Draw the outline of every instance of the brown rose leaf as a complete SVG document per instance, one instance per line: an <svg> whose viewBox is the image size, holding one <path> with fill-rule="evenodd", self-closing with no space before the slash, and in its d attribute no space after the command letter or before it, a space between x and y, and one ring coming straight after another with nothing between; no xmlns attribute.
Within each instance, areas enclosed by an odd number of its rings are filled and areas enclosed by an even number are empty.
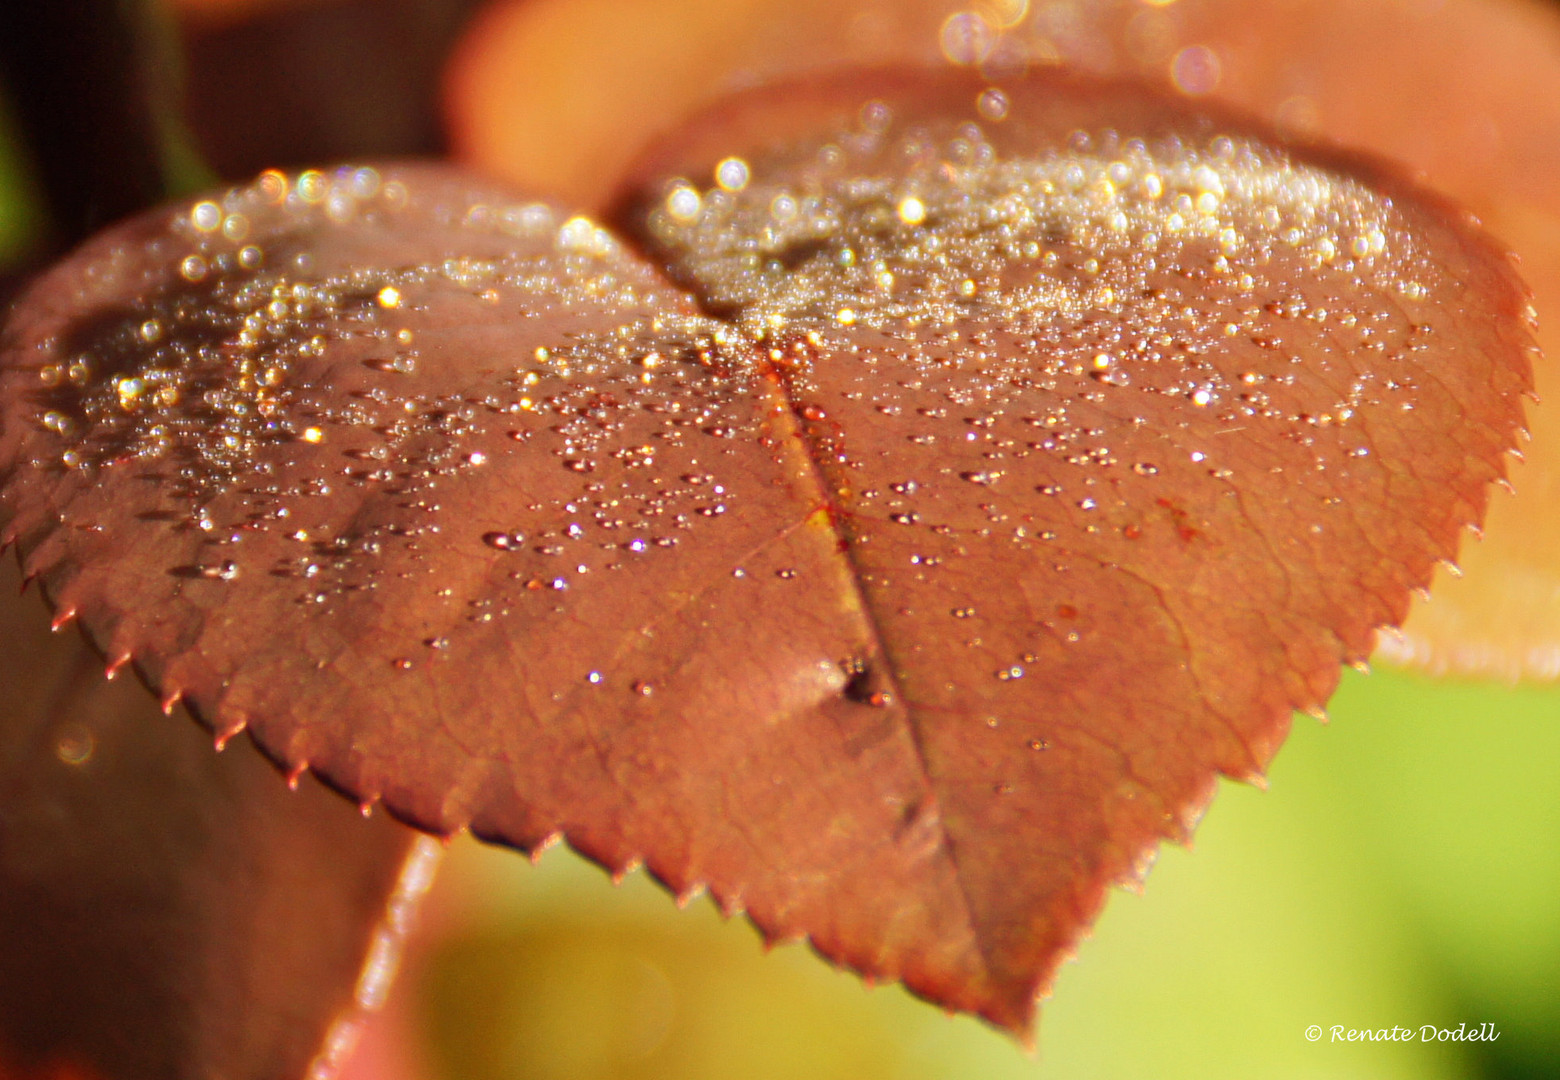
<svg viewBox="0 0 1560 1080"><path fill-rule="evenodd" d="M778 345L771 364L802 420L820 485L830 493L849 562L936 794L948 843L988 965L1016 980L1065 950L1101 902L1100 881L1133 877L1158 836L1185 837L1212 792L1213 775L1258 776L1287 731L1291 709L1319 709L1335 685L1338 659L1363 663L1378 627L1402 620L1410 587L1423 583L1483 507L1483 486L1497 475L1524 377L1495 358L1520 355L1519 294L1501 263L1475 255L1399 185L1357 163L1376 188L1274 152L1242 124L1214 116L1198 122L1136 90L1053 76L1043 94L1017 92L962 75L916 75L753 93L693 118L650 159L622 217L709 306ZM1505 326L1432 298L1490 286L1505 295ZM1494 388L1506 419L1459 430L1451 417ZM990 837L1023 836L1023 857Z"/></svg>
<svg viewBox="0 0 1560 1080"><path fill-rule="evenodd" d="M406 914L430 868L431 844L384 818L368 821L311 781L290 793L250 746L235 746L220 757L183 718L165 718L134 680L105 681L99 660L74 634L50 636L38 601L7 598L0 620L7 647L0 659L0 682L7 694L0 721L0 1076L78 1076L122 1080L213 1076L276 1080L329 1071L349 1047L360 1007L378 1004ZM0 576L0 586L15 594L18 577L13 565Z"/></svg>
<svg viewBox="0 0 1560 1080"><path fill-rule="evenodd" d="M473 23L451 66L446 107L457 156L488 174L589 200L606 195L618 170L679 115L731 88L831 67L939 61L1005 71L1056 63L1100 75L1137 77L1249 112L1296 141L1323 140L1385 157L1470 211L1521 259L1521 271L1540 313L1560 307L1560 151L1550 134L1560 119L1560 5L1522 0L1466 0L1406 5L1400 0L1184 0L1163 4L1124 0L1077 0L1063 8L1005 0L745 0L721 5L717 16L700 0L513 0L493 4ZM1442 672L1548 680L1560 676L1560 585L1551 540L1560 473L1552 459L1554 410L1532 411L1533 443L1513 480L1519 497L1493 503L1479 544L1465 545L1457 566L1437 573L1431 603L1416 603L1400 635L1384 638L1379 655ZM1548 321L1535 334L1547 357L1535 357L1535 386L1540 397L1551 397L1559 323Z"/></svg>
<svg viewBox="0 0 1560 1080"><path fill-rule="evenodd" d="M461 829L530 849L558 835L618 872L640 860L680 895L703 885L774 937L807 936L827 956L1016 1030L1113 883L1139 874L1160 838L1185 836L1221 773L1258 776L1297 708L1320 708L1342 659L1359 659L1478 515L1513 437L1528 376L1522 290L1503 259L1444 207L1362 163L1288 152L1240 120L1194 112L1145 90L1046 75L994 86L958 74L867 74L746 95L695 121L646 164L618 216L687 293L591 221L431 168L279 175L103 236L37 284L9 324L1 437L6 531L59 609L226 735L247 726L273 756L435 832Z"/></svg>

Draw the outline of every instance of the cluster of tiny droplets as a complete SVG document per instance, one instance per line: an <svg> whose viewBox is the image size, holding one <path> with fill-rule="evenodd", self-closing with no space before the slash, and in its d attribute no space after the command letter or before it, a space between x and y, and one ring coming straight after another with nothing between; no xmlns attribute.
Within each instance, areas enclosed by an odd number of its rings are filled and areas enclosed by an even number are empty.
<svg viewBox="0 0 1560 1080"><path fill-rule="evenodd" d="M503 288L568 304L591 302L634 308L656 300L653 292L622 281L607 265L618 246L606 231L582 216L557 223L551 209L539 204L471 207L461 224L530 239L544 235L554 240L549 254L503 259L452 258L429 264L320 276L306 250L273 269L257 234L285 240L289 228L319 227L402 210L409 197L403 184L383 181L373 168L326 174L309 170L291 179L273 171L217 200L200 200L174 221L172 231L181 248L167 284L61 361L39 371L53 407L42 415L43 426L65 437L64 465L84 469L116 460L176 455L193 483L211 485L244 469L265 441L320 441L323 429L296 417L288 378L301 361L324 357L331 342L353 334L375 338L383 343L382 370L408 374L415 371L418 353L411 330L394 326L398 314L429 284L446 283L492 299ZM598 375L602 361L652 353L648 338L670 333L707 350L729 335L727 328L672 318L630 321L603 340L580 339L543 352L553 373Z"/></svg>
<svg viewBox="0 0 1560 1080"><path fill-rule="evenodd" d="M273 571L309 582L300 603L325 604L333 596L377 587L371 558L394 546L420 560L456 522L444 518L440 489L447 479L482 468L491 456L492 436L503 432L539 468L549 457L572 477L567 496L531 505L519 520L471 534L493 551L531 557L516 562L510 577L524 585L518 596L556 596L594 572L618 570L654 552L672 548L696 522L725 514L732 493L704 469L658 470L659 456L686 448L689 437L725 440L735 433L728 418L734 388L709 369L723 366L730 330L698 316L662 313L625 319L609 332L586 333L553 347L537 347L518 368L471 392L433 395L402 390L387 382L348 407L321 400L308 406L329 427L348 425L374 432L378 439L347 479L393 492L402 507L416 512L344 537L293 532L302 553ZM620 295L611 275L548 274L534 261L502 276L464 262L461 286L508 282L556 296L567 285L577 300L588 295ZM508 614L513 596L472 600L467 621L480 624ZM650 440L631 436L632 419L654 414ZM322 492L272 490L262 493L275 500ZM383 370L409 374L416 366L405 357ZM442 654L449 641L437 637L424 644ZM686 342L686 351L667 342Z"/></svg>
<svg viewBox="0 0 1560 1080"><path fill-rule="evenodd" d="M1019 159L1001 158L978 124L967 123L942 144L913 130L890 144L885 107L867 128L824 146L800 183L765 182L761 170L737 158L723 161L709 190L679 182L650 216L651 231L716 309L735 312L752 335L867 326L946 327L977 324L1022 333L1097 312L1128 313L1157 265L1177 260L1190 243L1209 250L1208 268L1238 296L1261 286L1263 269L1280 248L1297 253L1314 269L1335 268L1367 273L1412 258L1391 228L1391 204L1356 183L1289 160L1280 152L1247 139L1216 136L1200 147L1171 138L1152 144L1107 133L1074 133L1070 146ZM1415 281L1398 279L1391 284L1410 299L1423 290Z"/></svg>
<svg viewBox="0 0 1560 1080"><path fill-rule="evenodd" d="M302 283L279 275L263 274L254 278L221 280L197 294L181 290L158 297L140 308L133 318L73 354L65 364L46 367L40 374L45 387L60 387L62 408L45 413L44 424L66 435L80 431L80 441L63 453L64 464L84 467L119 458L157 458L178 450L213 473L238 468L264 438L294 435L284 414L286 375L300 357L322 355L329 325L345 310L373 300L356 293L348 281Z"/></svg>
<svg viewBox="0 0 1560 1080"><path fill-rule="evenodd" d="M1286 350L1274 320L1326 325L1373 351L1423 348L1383 332L1384 309L1367 313L1352 299L1365 291L1396 299L1405 311L1445 287L1444 276L1410 235L1392 201L1347 178L1295 161L1282 151L1245 137L1135 139L1111 130L1072 133L1065 146L1004 158L979 123L948 124L939 135L910 125L897 132L890 107L874 101L861 109L859 124L816 150L720 161L708 189L678 180L648 215L649 229L667 261L704 299L781 357L794 395L814 393L810 344L871 360L859 331L876 333L927 374L935 372L947 405L966 410L1033 410L1048 434L1042 445L1080 466L1076 446L1103 434L1070 424L1066 404L1033 398L1022 387L1064 394L1080 375L1097 380L1082 396L1098 403L1112 385L1180 398L1226 422L1260 417L1294 427L1347 422L1374 401L1361 372L1340 399L1277 407L1266 388L1294 386L1299 357ZM1236 377L1218 367L1224 342L1256 342L1283 370L1250 369ZM981 94L976 111L993 124L1006 117L1007 100L995 89ZM1192 457L1218 479L1231 474L1199 449ZM893 414L897 390L887 386L872 404ZM912 437L929 455L939 436L929 431ZM1001 473L976 470L966 477L986 483ZM1102 449L1090 462L1111 463L1115 456ZM989 425L997 412L964 419Z"/></svg>
<svg viewBox="0 0 1560 1080"><path fill-rule="evenodd" d="M1176 459L1229 495L1239 456L1205 435L1258 420L1279 424L1284 439L1309 451L1307 467L1322 471L1371 451L1355 419L1371 407L1414 408L1414 372L1376 363L1336 383L1334 353L1361 349L1388 363L1425 348L1429 331L1413 313L1447 287L1446 275L1410 233L1393 202L1354 180L1297 162L1280 150L1245 137L1132 139L1111 130L1073 132L1063 146L1004 156L978 122L897 129L888 106L869 102L856 126L820 146L718 162L709 187L679 179L647 213L651 237L676 274L753 339L767 343L804 420L828 415L835 392L854 402L862 425L909 440L891 484L865 483L873 455L853 456L851 431L811 426L821 467L851 503L841 526L850 536L902 525L942 537L909 557L919 582L934 586L937 565L962 557L966 545L1008 536L1020 549L1043 543L1063 572L1071 549L1111 559L1114 540L1141 536L1146 507L1128 502ZM993 494L957 523L930 493L966 483ZM979 622L975 601L950 577L940 600L963 627ZM992 656L998 681L1019 680L1036 653ZM1004 120L1008 102L993 88L980 95L976 111L991 125ZM1326 532L1341 498L1311 501L1313 534ZM1185 406L1156 427L1147 395L1175 398ZM1033 492L1056 500L1054 515L1021 513ZM1076 612L1067 605L1059 641L1077 645ZM863 583L895 596L896 581L863 573Z"/></svg>
<svg viewBox="0 0 1560 1080"><path fill-rule="evenodd" d="M372 304L378 288L369 277L313 280L306 259L291 267L267 268L267 253L254 234L278 213L295 217L316 214L344 223L376 208L403 205L407 192L398 184L383 184L373 169L354 169L331 175L309 170L292 179L272 170L251 185L230 190L221 200L199 200L173 220L171 231L180 249L166 285L118 323L104 329L60 363L43 367L39 378L60 406L45 413L43 423L72 442L61 458L68 467L91 467L114 459L160 457L177 451L193 471L192 480L230 473L242 465L263 439L306 434L291 431L284 409L286 376L301 358L321 356L331 324Z"/></svg>
<svg viewBox="0 0 1560 1080"><path fill-rule="evenodd" d="M1134 386L1271 416L1257 373L1232 382L1201 357L1214 341L1256 333L1265 318L1310 316L1304 296L1271 276L1270 263L1419 300L1435 271L1418 256L1386 199L1253 142L1218 136L1198 145L1075 133L1067 148L1003 159L975 123L939 139L918 131L894 135L883 107L868 106L862 129L822 147L812 168L789 169L787 184L735 157L718 164L712 189L675 184L649 221L669 260L718 319L692 315L677 297L614 269L618 243L596 223L538 206L473 206L451 224L543 242L545 254L432 263L321 276L305 251L271 265L250 232L281 238L289 231L398 211L409 193L368 170L263 178L255 185L194 206L173 230L184 244L175 284L43 377L61 404L44 422L67 436L66 464L88 467L126 456L177 455L199 516L207 496L257 464L256 449L268 441L320 442L339 425L379 433L344 482L386 486L415 514L359 535L317 536L282 524L287 501L330 491L324 474L290 489L257 480L251 494L302 547L285 571L310 581L309 603L375 581L360 559L391 543L418 550L440 533L440 482L482 464L481 438L500 430L549 454L579 479L556 505L531 507L541 518L480 534L489 549L558 557L559 566L530 585L559 591L592 568L615 568L726 511L732 488L715 449L692 453L689 473L668 478L633 417L656 414L652 439L672 449L695 431L723 440L737 433L730 420L751 356L782 360L804 421L825 412L806 405L809 358L865 329L895 340L912 362L963 377L936 380L937 392L979 437L991 439L1005 406L1028 408L1041 437L988 452L993 462L957 475L984 488L1019 482L1025 457L1058 457L1080 470L1077 480L1036 482L1040 494L1065 496L1086 512L1096 505L1093 474L1117 463L1102 431L1072 423L1062 402L1006 400L1087 373L1100 380L1085 397L1129 381L1127 354L1175 361L1137 371ZM548 344L474 394L436 395L415 390L420 348L403 315L450 288L495 303L503 294L622 312L615 327ZM349 336L369 339L386 382L349 403L296 384L292 374ZM929 469L912 481L858 492L863 513L876 502L889 522L916 524L916 492L949 471L936 448L948 409L922 405L909 467ZM867 405L897 416L902 387L883 386ZM1358 380L1333 412L1342 420L1365 402ZM1185 292L1164 291L1162 267L1186 275ZM482 621L509 610L500 602L472 615ZM1007 519L987 504L988 532ZM1156 463L1129 462L1138 475L1154 475ZM844 443L825 455L846 462Z"/></svg>
<svg viewBox="0 0 1560 1080"><path fill-rule="evenodd" d="M193 205L176 219L168 283L40 373L50 406L41 423L62 437L64 465L89 470L120 461L168 460L194 523L216 546L201 575L231 581L242 564L220 553L254 528L278 532L297 546L269 572L308 583L300 602L317 605L345 591L375 587L374 556L393 546L416 554L442 535L440 485L485 463L484 437L505 433L517 444L533 440L576 479L575 494L534 512L564 521L556 528L525 522L480 537L490 548L556 557L540 582L547 591L563 589L578 573L677 545L677 533L725 510L731 493L704 469L650 478L658 447L680 446L690 432L729 438L729 397L719 372L741 361L740 333L723 322L689 314L686 302L646 276L622 271L618 241L587 217L561 218L545 205L477 205L449 211L451 226L516 238L519 252L499 258L452 257L429 263L321 274L309 244L285 243L289 235L399 213L412 197L400 183L382 183L373 170L345 170L335 176L266 174L255 184ZM530 311L539 304L622 312L610 329L581 332L513 359L520 362L464 393L428 392L415 378L424 356L414 314L452 290L489 305L514 296ZM340 532L298 527L297 506L346 484L394 493L407 513L392 523ZM272 443L335 444L346 430L356 431L352 460L305 472L284 482L262 449ZM381 379L359 396L314 386L310 374L354 338ZM652 442L629 437L625 418L649 412L662 416ZM244 479L236 517L212 501ZM602 483L597 473L611 463L636 472ZM483 622L508 609L490 604L472 618Z"/></svg>

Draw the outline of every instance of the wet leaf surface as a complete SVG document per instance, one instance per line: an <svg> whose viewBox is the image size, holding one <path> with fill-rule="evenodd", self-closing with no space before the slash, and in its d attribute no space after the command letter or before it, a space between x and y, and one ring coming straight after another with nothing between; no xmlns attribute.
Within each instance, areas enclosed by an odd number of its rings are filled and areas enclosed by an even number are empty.
<svg viewBox="0 0 1560 1080"><path fill-rule="evenodd" d="M368 821L311 780L291 793L249 745L235 745L220 757L183 717L165 718L132 679L104 680L99 659L73 633L50 636L38 601L7 599L0 621L7 645L0 669L7 696L0 718L0 1072L7 1076L94 1076L113 1080L221 1076L270 1080L300 1076L347 1048L360 997L378 995L389 968L370 978L360 972L376 943L388 961L405 927L385 919L409 853L422 874L430 857L407 830L383 818ZM13 565L2 582L14 594L19 578Z"/></svg>
<svg viewBox="0 0 1560 1080"><path fill-rule="evenodd" d="M1527 368L1523 291L1501 256L1438 203L1361 162L1288 153L1249 125L1131 88L1046 76L1004 83L919 72L865 74L736 98L666 141L625 189L616 218L648 260L592 220L431 167L264 176L252 187L140 219L88 245L33 288L6 331L5 531L59 610L226 736L247 727L274 758L438 833L461 829L531 850L559 836L618 872L640 861L682 895L702 886L774 937L807 936L828 957L1017 1030L1110 885L1140 875L1160 838L1186 836L1221 774L1259 776L1297 708L1320 709L1344 660L1361 659L1481 510L1518 424Z"/></svg>
<svg viewBox="0 0 1560 1080"><path fill-rule="evenodd" d="M459 157L492 175L589 199L606 194L618 169L673 118L733 87L829 66L906 61L985 64L998 71L1039 64L1148 79L1177 94L1247 109L1293 140L1317 140L1383 155L1478 215L1489 232L1516 252L1540 313L1560 305L1560 183L1551 134L1560 116L1560 8L1526 0L1183 0L1161 5L1128 0L1079 0L1064 7L941 0L747 0L710 17L699 0L649 0L625 8L614 0L511 0L476 21L459 51L448 86L452 135ZM1560 673L1560 579L1555 572L1551 517L1560 495L1560 476L1546 447L1560 445L1549 410L1537 409L1525 466L1513 474L1517 499L1496 498L1480 543L1466 545L1457 564L1465 573L1438 572L1432 603L1416 603L1400 637L1383 641L1383 654L1437 671L1550 680ZM1551 359L1535 358L1537 391L1549 398L1557 324L1549 320L1536 334Z"/></svg>

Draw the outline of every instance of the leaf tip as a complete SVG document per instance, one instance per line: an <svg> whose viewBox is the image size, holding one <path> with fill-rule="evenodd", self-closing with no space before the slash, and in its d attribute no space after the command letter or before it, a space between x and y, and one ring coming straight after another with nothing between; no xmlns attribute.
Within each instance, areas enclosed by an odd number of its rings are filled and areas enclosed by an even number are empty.
<svg viewBox="0 0 1560 1080"><path fill-rule="evenodd" d="M246 729L247 721L240 718L213 732L213 744L216 751L220 753L224 750L231 739Z"/></svg>
<svg viewBox="0 0 1560 1080"><path fill-rule="evenodd" d="M546 853L560 842L562 838L561 832L555 830L542 837L525 852L533 866L538 864Z"/></svg>
<svg viewBox="0 0 1560 1080"><path fill-rule="evenodd" d="M676 906L680 909L684 909L706 891L707 887L706 882L696 881L689 884L677 892L674 898Z"/></svg>

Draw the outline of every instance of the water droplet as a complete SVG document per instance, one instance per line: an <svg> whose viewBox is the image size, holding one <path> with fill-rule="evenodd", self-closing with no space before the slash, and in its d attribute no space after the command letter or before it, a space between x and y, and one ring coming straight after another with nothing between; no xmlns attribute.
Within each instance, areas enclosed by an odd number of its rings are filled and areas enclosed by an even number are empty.
<svg viewBox="0 0 1560 1080"><path fill-rule="evenodd" d="M95 752L95 738L91 732L77 724L69 724L60 731L55 741L55 754L59 761L70 766L79 767L88 763Z"/></svg>
<svg viewBox="0 0 1560 1080"><path fill-rule="evenodd" d="M679 223L686 224L698 219L702 206L702 200L698 190L686 185L678 185L666 197L666 208L669 215Z"/></svg>
<svg viewBox="0 0 1560 1080"><path fill-rule="evenodd" d="M233 581L239 576L240 570L238 563L232 560L228 560L214 566L202 566L199 571L203 577L224 581Z"/></svg>
<svg viewBox="0 0 1560 1080"><path fill-rule="evenodd" d="M1010 104L1008 97L1003 91L994 87L982 91L977 100L977 108L982 117L993 122L999 122L1005 119L1009 112Z"/></svg>
<svg viewBox="0 0 1560 1080"><path fill-rule="evenodd" d="M312 204L322 202L328 192L328 185L323 175L318 170L305 170L298 175L294 185L294 189L300 199L307 203Z"/></svg>
<svg viewBox="0 0 1560 1080"><path fill-rule="evenodd" d="M750 179L750 171L746 161L740 158L728 157L720 162L715 169L715 178L718 185L727 192L738 192L747 187Z"/></svg>
<svg viewBox="0 0 1560 1080"><path fill-rule="evenodd" d="M196 204L192 209L190 215L191 224L198 230L204 232L213 232L220 227L223 217L221 207L211 201L203 201Z"/></svg>
<svg viewBox="0 0 1560 1080"><path fill-rule="evenodd" d="M995 46L998 36L996 29L979 13L972 11L961 11L949 16L944 22L940 32L940 42L943 54L952 63L963 66L969 66L982 63Z"/></svg>

